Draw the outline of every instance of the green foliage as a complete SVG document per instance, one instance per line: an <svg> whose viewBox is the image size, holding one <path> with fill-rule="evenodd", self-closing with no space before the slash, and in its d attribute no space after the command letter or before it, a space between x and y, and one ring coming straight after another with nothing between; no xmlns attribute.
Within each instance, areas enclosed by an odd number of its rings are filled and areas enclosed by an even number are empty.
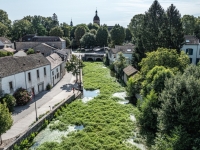
<svg viewBox="0 0 200 150"><path fill-rule="evenodd" d="M3 37L7 36L8 32L9 32L8 27L4 25L4 24L0 22L0 36Z"/></svg>
<svg viewBox="0 0 200 150"><path fill-rule="evenodd" d="M22 88L18 88L13 95L15 97L17 105L19 106L24 105L26 105L31 99L30 95L27 90L26 90Z"/></svg>
<svg viewBox="0 0 200 150"><path fill-rule="evenodd" d="M142 83L142 90L141 94L144 96L146 96L152 89L157 93L161 93L161 92L164 88L164 83L167 77L168 78L169 78L173 76L174 75L172 71L169 69L164 68L166 67L160 66L156 66L148 72L146 76L144 81Z"/></svg>
<svg viewBox="0 0 200 150"><path fill-rule="evenodd" d="M126 34L125 41L129 41L128 42L132 41L132 34L130 29L128 28L125 29Z"/></svg>
<svg viewBox="0 0 200 150"><path fill-rule="evenodd" d="M91 29L90 32L91 34L96 35L97 34L97 30L93 29Z"/></svg>
<svg viewBox="0 0 200 150"><path fill-rule="evenodd" d="M97 45L102 46L100 47L107 46L108 45L108 41L109 35L108 30L106 26L101 26L97 31L96 37Z"/></svg>
<svg viewBox="0 0 200 150"><path fill-rule="evenodd" d="M118 24L116 24L112 29L110 32L112 41L114 45L122 45L123 41L124 42L126 34L124 28Z"/></svg>
<svg viewBox="0 0 200 150"><path fill-rule="evenodd" d="M6 105L7 104L0 104L0 136L7 131L11 127L13 122L12 117ZM2 138L1 140L1 145L2 143Z"/></svg>
<svg viewBox="0 0 200 150"><path fill-rule="evenodd" d="M80 40L85 33L86 33L86 29L82 26L78 26L75 31L74 33L75 37L76 40L78 45L80 45Z"/></svg>
<svg viewBox="0 0 200 150"><path fill-rule="evenodd" d="M51 84L48 83L46 87L46 90L49 90L47 91L51 90L52 87Z"/></svg>
<svg viewBox="0 0 200 150"><path fill-rule="evenodd" d="M1 104L5 103L11 113L13 111L15 104L16 106L16 100L14 96L13 98L13 96L9 94L5 94L1 99L0 97L0 103L3 103Z"/></svg>
<svg viewBox="0 0 200 150"><path fill-rule="evenodd" d="M193 35L194 34L195 26L195 17L191 15L184 15L181 20L183 25L184 33L186 35Z"/></svg>
<svg viewBox="0 0 200 150"><path fill-rule="evenodd" d="M55 27L51 29L49 33L50 36L55 36L62 37L64 34L63 30L59 27Z"/></svg>
<svg viewBox="0 0 200 150"><path fill-rule="evenodd" d="M191 65L186 70L183 75L178 74L172 78L168 79L165 84L165 88L161 94L162 95L158 98L162 103L162 107L159 111L158 113L160 122L159 127L163 134L171 135L173 130L174 130L180 126L181 126L181 133L185 133L183 134L179 134L180 137L179 137L182 141L181 146L186 148L187 149L191 149L194 147L199 150L200 146L200 145L196 143L196 141L199 137L200 136L199 132L200 128L198 124L200 124L199 119L199 113L200 107L199 109L200 104L199 93L200 88L199 86L200 82L200 78L199 74L200 70L199 67ZM185 140L184 136L188 136Z"/></svg>
<svg viewBox="0 0 200 150"><path fill-rule="evenodd" d="M94 24L90 23L86 26L90 29L89 30L95 29L93 30L98 30L99 29L99 25L95 23Z"/></svg>
<svg viewBox="0 0 200 150"><path fill-rule="evenodd" d="M26 51L27 55L34 54L35 53L33 49L29 48L27 52Z"/></svg>
<svg viewBox="0 0 200 150"><path fill-rule="evenodd" d="M71 27L65 23L61 24L61 29L62 29L64 33L63 36L68 38L69 39L70 37L70 33Z"/></svg>
<svg viewBox="0 0 200 150"><path fill-rule="evenodd" d="M63 37L63 38L66 42L66 47L68 47L72 44L71 43L68 37Z"/></svg>
<svg viewBox="0 0 200 150"><path fill-rule="evenodd" d="M85 33L80 40L81 45L88 48L92 47L93 48L95 46L96 42L96 38L94 34L89 33Z"/></svg>
<svg viewBox="0 0 200 150"><path fill-rule="evenodd" d="M135 124L129 119L130 114L135 114L137 118L138 113L137 109L130 104L124 105L119 104L111 97L113 93L125 90L116 82L114 82L115 78L109 76L109 68L103 68L103 63L93 63L85 62L83 70L84 88L87 89L100 89L100 94L91 101L86 104L79 100L73 102L60 109L62 115L58 115L57 118L60 122L52 124L51 129L58 129L62 131L66 130L66 126L73 124L78 125L83 125L84 129L77 132L73 132L66 137L64 137L61 143L49 142L43 144L38 148L39 150L48 149L81 149L121 149L128 150L133 148L126 145L123 141L127 139L131 136L133 136L132 132L135 128Z"/></svg>
<svg viewBox="0 0 200 150"><path fill-rule="evenodd" d="M69 60L66 64L66 67L65 67L67 70L67 72L72 72L73 75L76 75L76 80L78 80L78 75L80 70L83 66L83 64L82 60L81 60L78 58L76 57L78 56L72 55L70 61Z"/></svg>
<svg viewBox="0 0 200 150"><path fill-rule="evenodd" d="M0 57L11 56L14 54L12 52L2 51L0 49Z"/></svg>
<svg viewBox="0 0 200 150"><path fill-rule="evenodd" d="M117 68L117 75L119 79L122 75L123 77L123 69L127 66L126 59L123 55L123 54L124 53L120 52L119 51L117 59L114 63L114 64Z"/></svg>
<svg viewBox="0 0 200 150"><path fill-rule="evenodd" d="M8 17L7 11L6 13L4 10L0 9L0 22L4 24L5 26L9 28L10 26L11 28L11 21Z"/></svg>
<svg viewBox="0 0 200 150"><path fill-rule="evenodd" d="M146 53L146 58L142 59L142 60L139 64L141 67L141 73L144 75L146 75L153 67L158 66L163 66L172 70L174 74L178 71L179 71L183 72L185 68L189 65L189 57L183 52L182 51L179 55L177 52L177 51L172 49L158 48L157 51L154 51L150 53Z"/></svg>

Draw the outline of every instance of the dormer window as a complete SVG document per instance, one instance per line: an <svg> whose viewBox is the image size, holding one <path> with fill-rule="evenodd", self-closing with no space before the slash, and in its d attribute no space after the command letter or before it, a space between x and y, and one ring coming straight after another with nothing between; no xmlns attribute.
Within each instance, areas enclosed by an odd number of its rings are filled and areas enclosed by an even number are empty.
<svg viewBox="0 0 200 150"><path fill-rule="evenodd" d="M128 52L131 52L131 49L127 49Z"/></svg>
<svg viewBox="0 0 200 150"><path fill-rule="evenodd" d="M191 40L186 40L186 43L189 43L190 41Z"/></svg>

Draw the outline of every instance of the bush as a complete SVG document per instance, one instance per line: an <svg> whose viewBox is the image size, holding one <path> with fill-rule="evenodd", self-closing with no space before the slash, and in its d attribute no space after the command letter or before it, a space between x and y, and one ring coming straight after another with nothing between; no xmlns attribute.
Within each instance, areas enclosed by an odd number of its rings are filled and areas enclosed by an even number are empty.
<svg viewBox="0 0 200 150"><path fill-rule="evenodd" d="M46 90L49 90L47 91L51 90L52 87L49 83L46 87Z"/></svg>
<svg viewBox="0 0 200 150"><path fill-rule="evenodd" d="M17 105L21 106L22 105L26 105L31 99L31 97L27 90L23 89L24 88L21 88L17 89L13 96L17 99L16 100Z"/></svg>
<svg viewBox="0 0 200 150"><path fill-rule="evenodd" d="M5 94L0 100L0 103L4 103L5 102L10 112L14 111L13 110L13 108L16 104L16 100L14 96L13 98L13 96L9 94Z"/></svg>

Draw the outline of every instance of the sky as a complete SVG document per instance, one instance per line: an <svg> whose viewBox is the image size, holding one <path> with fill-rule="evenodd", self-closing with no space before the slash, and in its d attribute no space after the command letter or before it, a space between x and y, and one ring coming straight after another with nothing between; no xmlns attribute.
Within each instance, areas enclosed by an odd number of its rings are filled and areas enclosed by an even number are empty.
<svg viewBox="0 0 200 150"><path fill-rule="evenodd" d="M150 7L154 0L0 0L0 9L6 11L10 20L12 21L21 19L25 16L32 15L30 16L38 15L46 17L51 17L55 13L58 17L59 23L65 22L70 25L71 18L74 25L82 23L88 24L93 22L93 18L95 15L96 8L100 19L100 24L107 24L108 26L112 26L116 24L120 24L122 26L126 27L130 22L131 18L135 15L140 14L144 14ZM158 1L165 11L172 3L178 9L182 16L186 14L190 15L194 15L196 17L200 16L200 0L158 0Z"/></svg>

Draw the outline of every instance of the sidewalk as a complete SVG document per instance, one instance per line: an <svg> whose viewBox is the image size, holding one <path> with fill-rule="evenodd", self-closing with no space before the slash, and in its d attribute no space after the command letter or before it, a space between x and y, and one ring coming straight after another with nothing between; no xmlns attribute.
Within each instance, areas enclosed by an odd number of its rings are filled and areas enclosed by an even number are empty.
<svg viewBox="0 0 200 150"><path fill-rule="evenodd" d="M51 110L53 106L70 96L74 94L73 93L72 87L77 87L77 85L73 82L75 81L75 77L68 73L66 73L66 75L61 79L59 83L53 87L51 91L47 92L45 91L37 95L34 100L25 106L17 107L15 109L12 116L13 120L13 125L7 132L2 135L3 143L8 143L9 139L13 139L13 140L19 136L24 132L28 130L29 126L36 120L35 101L36 102L37 110L37 118L41 115L46 113L46 112ZM75 90L75 92L79 92L77 91Z"/></svg>

